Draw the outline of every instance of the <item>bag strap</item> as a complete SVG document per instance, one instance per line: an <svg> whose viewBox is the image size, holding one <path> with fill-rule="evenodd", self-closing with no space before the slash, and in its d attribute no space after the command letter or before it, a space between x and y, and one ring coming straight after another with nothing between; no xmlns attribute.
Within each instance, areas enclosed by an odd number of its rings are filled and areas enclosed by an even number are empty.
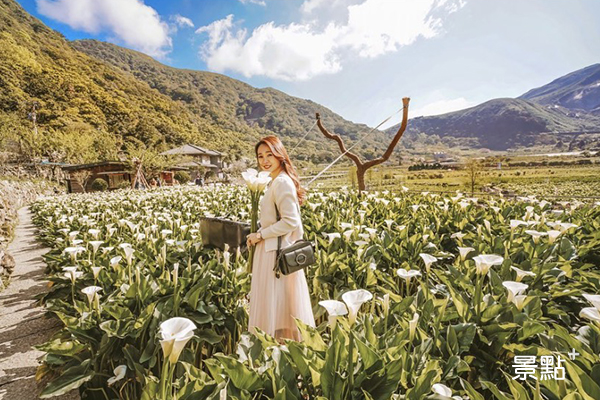
<svg viewBox="0 0 600 400"><path fill-rule="evenodd" d="M278 236L278 243L277 252L276 254L278 255L280 251L281 247L281 236ZM278 222L280 220L280 216L276 203L274 203L275 205L275 207L277 219Z"/></svg>

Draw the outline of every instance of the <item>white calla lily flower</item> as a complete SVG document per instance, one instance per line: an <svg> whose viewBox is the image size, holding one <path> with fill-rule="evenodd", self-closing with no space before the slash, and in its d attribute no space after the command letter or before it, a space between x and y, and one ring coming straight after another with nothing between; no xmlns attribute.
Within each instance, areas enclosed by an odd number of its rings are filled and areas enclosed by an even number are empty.
<svg viewBox="0 0 600 400"><path fill-rule="evenodd" d="M600 311L594 307L586 307L588 308L583 308L580 312L580 317L585 318L592 321L597 323L600 327Z"/></svg>
<svg viewBox="0 0 600 400"><path fill-rule="evenodd" d="M524 221L520 220L516 220L512 219L514 220L510 220L510 226L511 230L513 230L517 228L519 226L523 225L528 226L528 223Z"/></svg>
<svg viewBox="0 0 600 400"><path fill-rule="evenodd" d="M516 281L520 283L523 278L528 276L535 277L536 275L534 272L522 270L516 267L512 266L510 268L515 271L516 271L517 274Z"/></svg>
<svg viewBox="0 0 600 400"><path fill-rule="evenodd" d="M409 322L409 337L411 341L412 341L415 335L418 324L418 323L420 316L418 313L414 313L412 318Z"/></svg>
<svg viewBox="0 0 600 400"><path fill-rule="evenodd" d="M318 303L327 310L328 314L328 322L331 330L335 328L337 317L342 316L348 314L347 306L342 302L335 300L323 300Z"/></svg>
<svg viewBox="0 0 600 400"><path fill-rule="evenodd" d="M102 267L92 266L94 267L91 267L94 279L97 279L99 274L102 269Z"/></svg>
<svg viewBox="0 0 600 400"><path fill-rule="evenodd" d="M540 238L548 235L546 232L541 232L534 230L525 230L525 233L529 234L533 239L535 244L537 244L538 243Z"/></svg>
<svg viewBox="0 0 600 400"><path fill-rule="evenodd" d="M429 274L431 264L439 260L436 257L426 253L420 253L419 256L421 257L425 264L426 270Z"/></svg>
<svg viewBox="0 0 600 400"><path fill-rule="evenodd" d="M160 334L162 338L160 341L163 352L165 358L168 358L170 363L173 364L177 363L180 355L188 341L194 336L194 331L197 327L192 321L186 318L179 317L175 317L160 323Z"/></svg>
<svg viewBox="0 0 600 400"><path fill-rule="evenodd" d="M96 253L101 245L105 242L101 241L90 241L89 244L92 245L93 252Z"/></svg>
<svg viewBox="0 0 600 400"><path fill-rule="evenodd" d="M439 383L435 383L432 387L433 392L442 396L449 397L453 396L452 395L452 390L445 385Z"/></svg>
<svg viewBox="0 0 600 400"><path fill-rule="evenodd" d="M242 176L248 187L251 191L255 192L257 191L262 192L272 179L268 171L263 171L259 173L256 169L250 168L243 172L242 171Z"/></svg>
<svg viewBox="0 0 600 400"><path fill-rule="evenodd" d="M128 265L131 265L133 257L135 250L131 247L124 247L123 250L125 254L126 261Z"/></svg>
<svg viewBox="0 0 600 400"><path fill-rule="evenodd" d="M472 258L475 261L477 274L486 275L491 267L495 265L500 265L504 262L504 258L500 256L492 254L483 254Z"/></svg>
<svg viewBox="0 0 600 400"><path fill-rule="evenodd" d="M359 310L362 304L372 299L373 295L369 291L362 289L358 289L351 291L347 292L342 295L342 299L346 304L348 308L349 312L349 319L351 327L355 323L357 316Z"/></svg>
<svg viewBox="0 0 600 400"><path fill-rule="evenodd" d="M323 235L329 240L329 244L331 244L335 238L341 238L341 234L337 232L331 233L327 233L323 232Z"/></svg>
<svg viewBox="0 0 600 400"><path fill-rule="evenodd" d="M108 385L111 386L118 381L123 379L125 377L127 369L127 365L119 365L113 370L114 376L108 379L107 382Z"/></svg>
<svg viewBox="0 0 600 400"><path fill-rule="evenodd" d="M102 288L98 286L89 286L85 288L80 291L85 294L87 297L90 304L92 304L94 300L95 296L96 296L100 297L99 292L102 291Z"/></svg>
<svg viewBox="0 0 600 400"><path fill-rule="evenodd" d="M600 295L583 294L583 297L599 311L600 311Z"/></svg>
<svg viewBox="0 0 600 400"><path fill-rule="evenodd" d="M507 289L508 293L507 300L512 302L515 296L520 295L529 287L529 285L518 282L512 281L506 281L501 284Z"/></svg>
<svg viewBox="0 0 600 400"><path fill-rule="evenodd" d="M397 270L397 274L400 278L404 279L409 280L414 277L420 276L422 275L420 271L416 270L407 270L403 268L401 268Z"/></svg>
<svg viewBox="0 0 600 400"><path fill-rule="evenodd" d="M120 256L116 256L112 258L111 257L110 263L109 261L111 267L116 267L122 259L122 257Z"/></svg>
<svg viewBox="0 0 600 400"><path fill-rule="evenodd" d="M462 260L466 259L466 257L470 252L475 251L475 249L471 247L458 247L459 253Z"/></svg>
<svg viewBox="0 0 600 400"><path fill-rule="evenodd" d="M577 228L578 226L578 225L571 223L565 223L561 222L560 225L560 229L561 233L563 233L572 228Z"/></svg>
<svg viewBox="0 0 600 400"><path fill-rule="evenodd" d="M562 233L561 231L557 230L551 230L546 232L548 236L549 240L549 244L553 244L556 240Z"/></svg>

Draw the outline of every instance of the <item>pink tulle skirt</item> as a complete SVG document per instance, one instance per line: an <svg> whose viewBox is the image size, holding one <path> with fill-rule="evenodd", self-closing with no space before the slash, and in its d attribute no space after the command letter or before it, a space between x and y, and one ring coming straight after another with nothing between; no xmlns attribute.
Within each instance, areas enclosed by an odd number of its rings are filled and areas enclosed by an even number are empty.
<svg viewBox="0 0 600 400"><path fill-rule="evenodd" d="M308 325L314 327L315 322L307 283L303 269L286 276L282 274L278 280L273 270L276 256L276 251L265 252L263 240L256 245L253 262L253 269L251 283L249 310L249 331L254 333L254 327L257 327L268 334L278 339L292 339L298 341L302 340L300 333L295 322L294 317L299 319Z"/></svg>

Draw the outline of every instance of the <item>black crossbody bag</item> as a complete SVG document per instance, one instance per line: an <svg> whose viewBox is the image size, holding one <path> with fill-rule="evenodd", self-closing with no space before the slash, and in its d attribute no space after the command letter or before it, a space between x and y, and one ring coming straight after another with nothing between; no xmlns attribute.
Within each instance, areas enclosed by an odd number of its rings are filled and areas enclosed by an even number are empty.
<svg viewBox="0 0 600 400"><path fill-rule="evenodd" d="M315 250L314 243L306 240L300 239L284 249L281 249L281 236L278 236L278 244L274 270L277 278L279 279L281 274L288 275L316 263ZM280 215L276 205L275 206L278 222L280 219Z"/></svg>

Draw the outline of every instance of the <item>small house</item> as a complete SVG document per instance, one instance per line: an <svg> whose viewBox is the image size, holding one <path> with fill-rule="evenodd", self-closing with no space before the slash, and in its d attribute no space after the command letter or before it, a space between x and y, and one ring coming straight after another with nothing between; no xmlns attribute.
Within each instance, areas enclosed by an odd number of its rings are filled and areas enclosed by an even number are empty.
<svg viewBox="0 0 600 400"><path fill-rule="evenodd" d="M186 156L192 160L178 165L178 166L188 168L191 174L191 179L194 180L200 172L203 174L206 179L212 176L220 178L224 178L223 168L227 168L227 164L222 160L225 154L214 150L209 150L193 144L185 144L183 146L166 151L160 154L167 155L175 155Z"/></svg>

